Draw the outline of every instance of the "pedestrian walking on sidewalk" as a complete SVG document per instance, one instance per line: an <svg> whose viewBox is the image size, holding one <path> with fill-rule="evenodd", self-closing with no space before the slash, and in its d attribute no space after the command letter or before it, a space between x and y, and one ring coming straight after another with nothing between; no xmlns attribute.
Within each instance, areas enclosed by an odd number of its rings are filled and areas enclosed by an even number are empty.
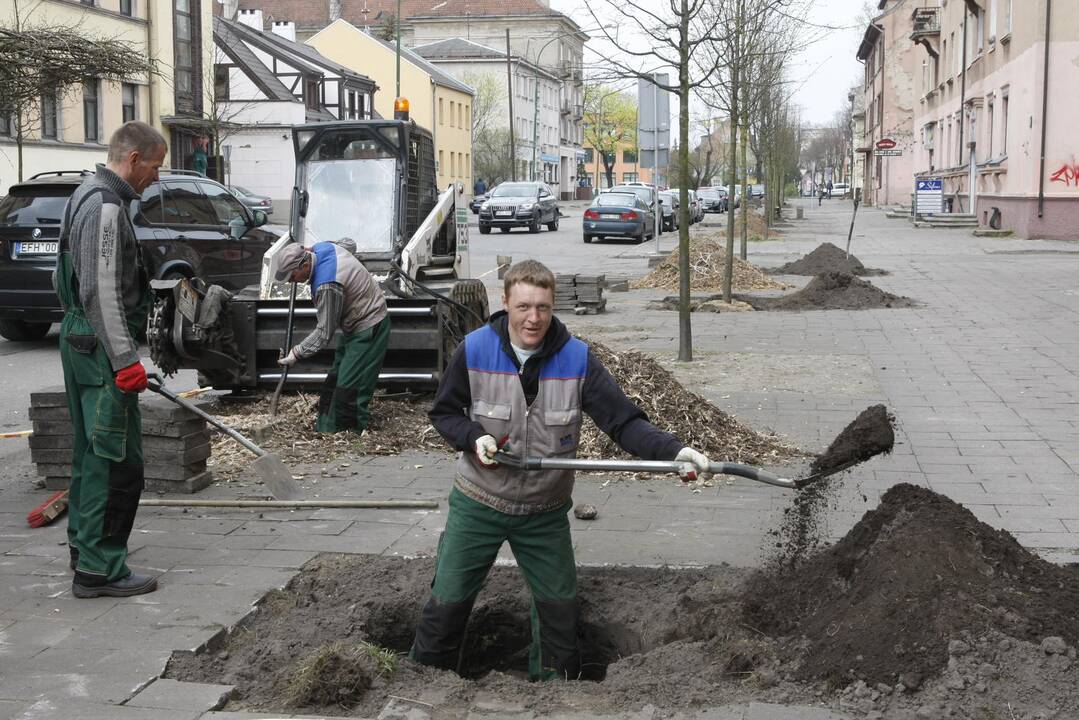
<svg viewBox="0 0 1079 720"><path fill-rule="evenodd" d="M487 186L482 178L478 178L474 184L474 197L479 197L487 192Z"/></svg>
<svg viewBox="0 0 1079 720"><path fill-rule="evenodd" d="M64 213L53 284L65 313L60 330L60 354L73 432L73 452L68 511L68 540L74 577L72 589L74 597L129 596L152 592L158 586L156 577L132 572L126 564L127 544L144 484L139 393L147 389L147 375L137 353L137 340L143 332L152 301L147 272L129 215L129 204L156 180L166 153L166 141L158 131L143 122L131 121L118 128L109 141L106 165L97 165L96 174L82 183L71 196Z"/></svg>
<svg viewBox="0 0 1079 720"><path fill-rule="evenodd" d="M549 269L533 259L511 266L504 278L503 310L493 315L485 326L467 335L452 357L441 382L428 418L460 454L444 532L440 540L431 594L421 614L410 657L419 663L458 671L464 635L471 609L502 544L508 541L532 594L529 676L534 680L579 678L581 667L578 634L577 578L568 516L575 473L565 470L526 471L500 464L493 458L498 449L510 454L562 458L575 458L584 412L624 450L644 459L684 461L683 479L691 479L708 468L709 459L651 424L644 412L625 396L611 375L583 341L574 338L553 314L555 278Z"/></svg>
<svg viewBox="0 0 1079 720"><path fill-rule="evenodd" d="M387 305L381 289L350 249L355 244L348 238L336 242L319 242L307 249L296 243L285 245L278 257L277 281L309 282L316 309L317 325L311 333L278 361L281 366L290 366L321 351L340 328L334 362L321 390L315 431L329 433L350 431L361 435L370 421L369 405L373 396L388 343L390 327Z"/></svg>

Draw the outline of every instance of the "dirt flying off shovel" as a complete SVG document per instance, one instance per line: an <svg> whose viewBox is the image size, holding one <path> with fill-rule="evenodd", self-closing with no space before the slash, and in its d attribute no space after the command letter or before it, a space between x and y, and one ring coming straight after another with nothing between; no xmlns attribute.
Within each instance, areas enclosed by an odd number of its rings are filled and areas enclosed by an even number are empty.
<svg viewBox="0 0 1079 720"><path fill-rule="evenodd" d="M302 488L294 481L291 472L278 456L268 453L253 442L222 422L166 388L161 377L155 373L147 373L148 388L180 406L196 414L238 442L258 457L249 467L263 480L276 500L295 500L302 499L304 495Z"/></svg>

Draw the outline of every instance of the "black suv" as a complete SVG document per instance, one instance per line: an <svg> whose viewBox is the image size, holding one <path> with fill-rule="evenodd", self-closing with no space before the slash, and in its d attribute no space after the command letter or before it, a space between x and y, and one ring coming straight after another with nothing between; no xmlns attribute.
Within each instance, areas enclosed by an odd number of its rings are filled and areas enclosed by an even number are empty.
<svg viewBox="0 0 1079 720"><path fill-rule="evenodd" d="M224 186L195 172L163 169L159 180L146 189L139 200L132 203L131 218L152 278L196 277L235 291L259 282L262 256L279 235L261 228L267 221L264 212L247 210ZM9 340L37 340L46 335L52 323L60 321L63 314L51 283L61 222L68 198L91 171L44 172L11 187L8 195L0 200L0 335Z"/></svg>
<svg viewBox="0 0 1079 720"><path fill-rule="evenodd" d="M557 231L560 213L557 201L547 184L539 182L504 182L491 191L487 200L479 208L479 229L481 234L489 234L492 227L498 227L503 232L509 232L512 227L526 227L532 233L538 233L541 225L546 225L549 231Z"/></svg>

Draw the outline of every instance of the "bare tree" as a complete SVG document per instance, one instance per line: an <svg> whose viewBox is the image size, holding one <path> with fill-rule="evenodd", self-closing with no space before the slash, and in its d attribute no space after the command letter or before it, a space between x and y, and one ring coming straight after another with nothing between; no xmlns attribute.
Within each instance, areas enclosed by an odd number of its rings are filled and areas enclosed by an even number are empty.
<svg viewBox="0 0 1079 720"><path fill-rule="evenodd" d="M490 74L464 73L461 79L476 91L473 103L472 121L473 141L473 169L475 178L486 178L490 187L512 177L511 158L517 155L510 148L511 137L504 121L506 111L504 104L505 90L500 81Z"/></svg>
<svg viewBox="0 0 1079 720"><path fill-rule="evenodd" d="M678 83L657 84L660 89L670 92L679 98L678 162L685 168L689 163L689 105L692 93L708 81L710 75L718 70L719 58L715 56L711 63L705 61L708 47L724 39L724 27L714 22L711 5L719 0L603 0L585 3L602 36L621 51L621 57L607 57L604 64L612 78L633 78L655 83L654 71L674 67ZM688 187L682 182L679 194L679 341L678 360L692 361L692 337L689 300L690 293ZM618 22L609 24L598 7L604 7Z"/></svg>
<svg viewBox="0 0 1079 720"><path fill-rule="evenodd" d="M146 77L157 72L156 63L129 43L100 36L78 24L61 24L38 22L34 16L41 3L29 3L13 0L10 18L0 20L0 48L0 114L11 118L17 149L17 173L19 182L23 180L23 154L25 139L42 123L41 102L47 97L57 104L85 80L94 78L115 82Z"/></svg>

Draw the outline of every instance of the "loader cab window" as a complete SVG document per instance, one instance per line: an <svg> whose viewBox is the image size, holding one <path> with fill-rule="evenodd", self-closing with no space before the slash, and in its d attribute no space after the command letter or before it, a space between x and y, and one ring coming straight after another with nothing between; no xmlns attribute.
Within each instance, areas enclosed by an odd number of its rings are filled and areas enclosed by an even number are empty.
<svg viewBox="0 0 1079 720"><path fill-rule="evenodd" d="M397 179L398 174L396 159L346 159L306 163L306 189L309 197L307 213L303 220L303 231L306 245L348 237L355 239L358 253L388 254L392 252L397 232L395 220Z"/></svg>

